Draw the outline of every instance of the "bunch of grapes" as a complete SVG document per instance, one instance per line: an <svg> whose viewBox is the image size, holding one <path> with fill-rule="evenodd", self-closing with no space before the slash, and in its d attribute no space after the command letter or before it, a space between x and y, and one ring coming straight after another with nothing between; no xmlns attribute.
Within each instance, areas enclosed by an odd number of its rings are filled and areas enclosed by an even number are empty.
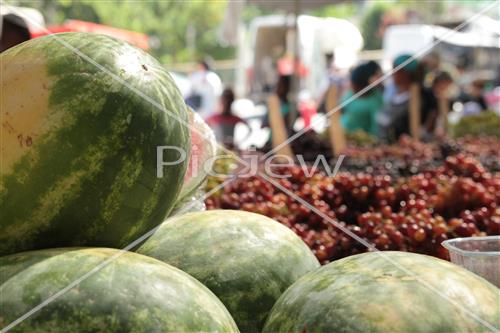
<svg viewBox="0 0 500 333"><path fill-rule="evenodd" d="M425 143L415 141L408 137L402 137L398 143L390 145L382 145L375 147L350 147L345 151L346 157L343 164L342 169L347 171L366 172L372 174L387 174L395 177L412 175L434 170L443 163L445 159L457 155L457 159L472 158L480 162L487 171L494 172L500 171L500 139L493 137L466 137L455 140L449 140L441 142Z"/></svg>
<svg viewBox="0 0 500 333"><path fill-rule="evenodd" d="M447 253L440 243L449 238L500 234L500 174L488 172L478 161L462 153L449 157L434 169L403 177L377 174L342 172L333 177L329 177L319 170L305 170L298 166L282 166L273 168L274 181L280 183L278 187L257 176L246 178L238 178L226 186L219 192L206 199L207 209L239 209L259 213L270 217L292 229L313 251L322 263L372 249L409 251L447 258ZM304 205L286 192L291 192L310 205Z"/></svg>

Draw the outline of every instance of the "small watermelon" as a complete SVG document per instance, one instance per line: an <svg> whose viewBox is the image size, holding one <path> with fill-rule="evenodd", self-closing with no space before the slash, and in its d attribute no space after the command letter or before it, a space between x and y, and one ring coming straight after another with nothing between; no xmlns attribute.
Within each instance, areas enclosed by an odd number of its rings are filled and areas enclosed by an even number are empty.
<svg viewBox="0 0 500 333"><path fill-rule="evenodd" d="M158 259L181 269L202 282L219 297L232 315L241 332L260 332L269 311L279 297L293 282L306 273L319 267L318 261L303 241L289 229L268 217L248 212L228 210L211 210L211 211L191 213L172 218L163 223L153 236L139 248L138 252Z"/></svg>
<svg viewBox="0 0 500 333"><path fill-rule="evenodd" d="M287 333L294 332L321 333L330 332L359 333L470 333L491 332L493 327L500 328L500 290L485 280L461 267L433 257L403 252L384 252L382 253L367 253L348 257L331 263L302 277L283 294L273 308L265 325L263 333Z"/></svg>
<svg viewBox="0 0 500 333"><path fill-rule="evenodd" d="M14 332L49 332L53 333L84 332L219 332L223 333L238 332L236 325L224 306L207 288L186 273L152 258L129 252L125 252L105 266L91 275L23 321L12 327ZM118 250L102 248L69 249L44 250L20 253L0 258L0 328L12 328L8 325L18 318L105 261L119 254Z"/></svg>
<svg viewBox="0 0 500 333"><path fill-rule="evenodd" d="M190 153L189 115L181 95L166 69L148 54L123 42L106 36L86 33L63 33L34 39L10 49L0 55L2 76L0 80L2 135L0 154L2 162L0 192L0 255L35 249L68 246L89 246L122 247L162 222L174 206L181 188L188 161L183 161L174 165L157 167L158 154L165 163L178 160L179 152L174 149L157 149L163 146L173 146ZM158 177L158 168L164 173Z"/></svg>

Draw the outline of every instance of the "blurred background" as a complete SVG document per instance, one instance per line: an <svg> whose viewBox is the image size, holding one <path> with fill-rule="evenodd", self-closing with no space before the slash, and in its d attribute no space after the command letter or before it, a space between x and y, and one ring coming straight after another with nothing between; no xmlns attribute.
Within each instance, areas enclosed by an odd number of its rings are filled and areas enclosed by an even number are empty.
<svg viewBox="0 0 500 333"><path fill-rule="evenodd" d="M169 69L188 103L206 119L226 113L235 117L226 119L216 117L208 123L215 127L230 124L216 133L220 137L227 135L232 144L245 148L251 146L263 147L269 140L270 132L266 127L267 97L282 88L281 105L288 105L282 111L287 125L292 133L305 127L325 112L325 91L335 82L339 101L353 88L353 71L357 66L371 61L380 67L380 75L392 69L399 55L415 55L424 72L421 78L422 87L431 88L437 73L446 72L441 81L449 77L452 84L448 91L451 111L475 113L482 110L498 110L500 59L499 55L500 27L498 6L466 22L492 1L364 1L360 0L344 1L257 1L85 1L55 0L21 1L2 1L3 40L12 26L25 26L31 38L59 32L82 31L108 34L128 41L152 54ZM368 74L358 71L362 87L368 85ZM320 132L324 130L326 122L314 121L314 129ZM386 99L390 97L390 87L386 83L383 94ZM458 26L459 33L450 34ZM436 47L429 47L442 38ZM478 104L466 106L469 101Z"/></svg>

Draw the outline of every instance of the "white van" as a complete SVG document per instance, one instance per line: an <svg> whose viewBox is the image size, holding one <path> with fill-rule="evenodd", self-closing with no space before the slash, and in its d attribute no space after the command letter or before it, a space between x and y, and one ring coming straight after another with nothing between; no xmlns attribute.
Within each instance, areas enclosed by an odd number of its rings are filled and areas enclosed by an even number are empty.
<svg viewBox="0 0 500 333"><path fill-rule="evenodd" d="M326 74L325 56L329 53L334 53L337 67L348 69L357 62L357 54L363 46L363 39L359 30L354 24L346 20L333 18L322 18L305 15L300 15L297 20L298 39L295 36L293 27L294 23L294 16L273 15L255 18L250 24L245 40L240 46L237 70L236 85L239 95L250 96L256 101L262 101L267 91L273 87L277 78L276 61L285 54L293 54L295 48L294 44L297 39L299 43L297 50L301 63L307 68L308 74L301 81L301 88L306 89L314 94Z"/></svg>

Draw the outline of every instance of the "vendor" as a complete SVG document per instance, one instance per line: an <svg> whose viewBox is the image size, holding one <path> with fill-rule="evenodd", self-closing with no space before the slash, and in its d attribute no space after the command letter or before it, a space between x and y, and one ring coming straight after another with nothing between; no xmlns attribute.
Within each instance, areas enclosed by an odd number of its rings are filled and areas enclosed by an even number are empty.
<svg viewBox="0 0 500 333"><path fill-rule="evenodd" d="M206 120L207 124L212 128L216 137L217 141L223 144L227 147L234 148L234 138L236 125L241 124L245 125L248 134L251 134L251 129L248 123L243 119L233 114L232 108L235 98L233 90L227 87L222 93L219 102L217 113Z"/></svg>
<svg viewBox="0 0 500 333"><path fill-rule="evenodd" d="M388 89L382 110L377 114L377 121L379 136L382 140L391 141L396 141L402 134L410 134L409 115L410 87L414 84L418 84L420 88L421 111L420 113L421 117L420 121L421 125L425 125L429 123L429 118L436 109L435 98L431 89L423 88L422 68L416 59L409 55L400 55L394 61L393 68L397 68L403 64L405 65L393 73L393 87Z"/></svg>
<svg viewBox="0 0 500 333"><path fill-rule="evenodd" d="M382 91L377 87L373 87L355 98L352 97L359 93L377 80L381 74L380 66L371 60L370 62L359 65L352 70L350 78L351 88L341 99L341 105L345 103L342 109L341 123L346 132L354 132L360 130L373 135L377 135L376 115L382 107L383 103Z"/></svg>
<svg viewBox="0 0 500 333"><path fill-rule="evenodd" d="M289 96L291 88L291 75L279 75L277 82L275 86L274 94L273 95L277 97L280 103L280 113L284 120L285 125L287 132L291 132L291 126L290 128L291 122L290 120L291 114L290 110L291 106ZM269 117L267 117L262 125L264 127L269 127Z"/></svg>

